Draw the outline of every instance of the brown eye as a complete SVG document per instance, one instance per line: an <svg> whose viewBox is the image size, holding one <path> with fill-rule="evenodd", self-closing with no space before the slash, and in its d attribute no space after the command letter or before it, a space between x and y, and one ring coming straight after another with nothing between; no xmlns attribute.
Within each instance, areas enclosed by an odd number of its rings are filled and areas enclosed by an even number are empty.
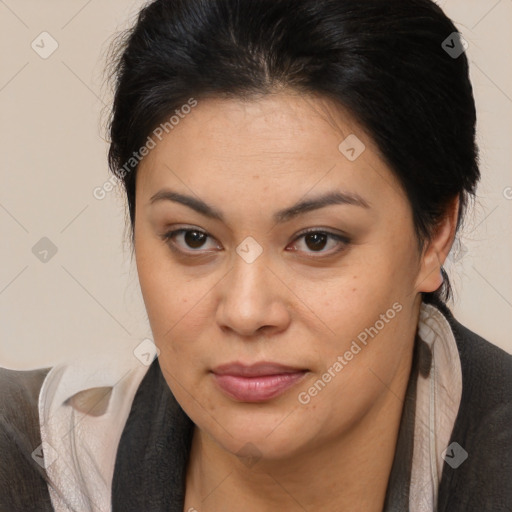
<svg viewBox="0 0 512 512"><path fill-rule="evenodd" d="M307 234L304 239L307 246L310 250L317 251L323 249L326 244L328 237L325 233L319 232L314 232L316 233Z"/></svg>
<svg viewBox="0 0 512 512"><path fill-rule="evenodd" d="M187 253L187 248L190 255L196 252L200 254L207 251L195 250L203 248L208 239L212 238L204 232L197 229L192 229L182 228L166 233L160 237L171 247L171 249Z"/></svg>
<svg viewBox="0 0 512 512"><path fill-rule="evenodd" d="M187 245L192 248L200 248L203 244L207 237L204 233L197 231L191 231L189 230L184 233L184 240Z"/></svg>
<svg viewBox="0 0 512 512"><path fill-rule="evenodd" d="M294 248L294 252L304 252L305 254L318 253L321 255L312 257L319 258L325 256L331 256L345 249L350 244L350 239L346 236L316 229L317 230L310 230L301 234L295 239ZM301 244L296 243L302 238L304 242L305 250L295 248ZM323 251L324 248L329 245L329 241L334 241L331 245L335 249L330 251Z"/></svg>

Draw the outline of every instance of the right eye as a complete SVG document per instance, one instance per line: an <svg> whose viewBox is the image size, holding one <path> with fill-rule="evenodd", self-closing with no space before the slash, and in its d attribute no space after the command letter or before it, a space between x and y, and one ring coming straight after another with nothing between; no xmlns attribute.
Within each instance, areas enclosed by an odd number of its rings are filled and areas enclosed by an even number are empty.
<svg viewBox="0 0 512 512"><path fill-rule="evenodd" d="M196 255L193 253L200 253L205 252L204 250L200 251L193 249L199 249L203 248L206 241L211 237L205 232L196 228L180 228L175 230L172 230L162 235L162 239L169 245L172 250L176 250L185 254ZM182 243L178 243L179 239Z"/></svg>

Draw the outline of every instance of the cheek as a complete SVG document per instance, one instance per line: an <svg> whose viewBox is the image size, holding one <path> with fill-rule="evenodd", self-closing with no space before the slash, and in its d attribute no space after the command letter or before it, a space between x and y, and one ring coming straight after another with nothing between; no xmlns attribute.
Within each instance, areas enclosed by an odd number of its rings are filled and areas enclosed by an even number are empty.
<svg viewBox="0 0 512 512"><path fill-rule="evenodd" d="M205 317L204 309L207 303L206 297L202 301L200 297L206 295L198 290L190 291L189 286L178 279L174 278L167 274L160 274L152 273L150 277L146 279L141 278L141 287L147 312L155 343L162 350L177 353L186 352L195 346L194 341L199 339L204 326L201 318Z"/></svg>
<svg viewBox="0 0 512 512"><path fill-rule="evenodd" d="M173 339L190 339L197 335L200 329L198 312L203 306L201 299L205 294L201 282L186 276L172 264L171 258L166 249L159 244L147 242L141 236L136 245L136 259L139 281L145 306L155 342L159 348L167 350L175 345L171 343ZM181 348L177 344L176 349Z"/></svg>
<svg viewBox="0 0 512 512"><path fill-rule="evenodd" d="M187 295L185 286L179 279L173 278L167 273L150 272L140 278L142 291L154 341L159 350L159 363L164 377L173 393L181 404L189 404L190 392L195 389L200 376L198 371L204 366L204 347L201 347L201 335L207 327L201 324L199 311L201 307L200 298L195 295Z"/></svg>
<svg viewBox="0 0 512 512"><path fill-rule="evenodd" d="M312 303L319 316L331 330L345 338L353 337L361 330L375 322L381 313L385 313L392 306L395 301L403 301L405 287L402 274L387 261L382 258L380 262L374 262L371 266L364 263L352 266L350 274L338 279L332 279L324 284L320 293L316 293Z"/></svg>
<svg viewBox="0 0 512 512"><path fill-rule="evenodd" d="M413 318L410 309L415 296L411 292L411 280L407 252L400 254L388 248L376 253L372 264L365 262L353 266L353 273L322 288L322 294L318 294L315 309L323 324L329 328L329 335L324 338L317 350L326 370L336 362L338 356L346 355L349 360L337 380L338 384L346 379L356 392L357 386L363 386L367 379L376 380L370 370L374 369L375 373L382 376L384 380L395 371L400 357L410 341Z"/></svg>

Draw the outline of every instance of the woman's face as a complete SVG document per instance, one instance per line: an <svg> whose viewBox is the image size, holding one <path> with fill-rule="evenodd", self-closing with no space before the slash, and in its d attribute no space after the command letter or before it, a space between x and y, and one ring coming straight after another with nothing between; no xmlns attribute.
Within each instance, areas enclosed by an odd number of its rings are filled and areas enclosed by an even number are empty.
<svg viewBox="0 0 512 512"><path fill-rule="evenodd" d="M395 383L407 379L420 302L418 291L433 291L440 285L436 257L430 252L419 254L409 203L393 174L379 157L374 145L357 124L320 98L281 93L248 102L223 99L204 99L163 136L140 164L136 182L135 253L140 283L164 377L182 408L199 428L232 454L250 445L263 457L280 459L331 442L382 407L392 396Z"/></svg>

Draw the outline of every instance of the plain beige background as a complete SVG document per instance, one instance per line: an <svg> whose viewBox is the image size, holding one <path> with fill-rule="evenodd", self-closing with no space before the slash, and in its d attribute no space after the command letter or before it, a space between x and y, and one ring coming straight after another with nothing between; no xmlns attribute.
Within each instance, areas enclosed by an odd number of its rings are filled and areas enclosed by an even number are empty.
<svg viewBox="0 0 512 512"><path fill-rule="evenodd" d="M124 199L116 190L98 201L92 191L109 179L104 110L111 100L103 78L105 52L114 32L130 25L143 1L100 0L0 0L0 27L1 67L0 71L1 147L0 229L2 241L0 273L0 366L21 369L50 366L84 351L101 354L101 350L135 346L151 335L129 250L124 243L125 225ZM446 266L455 290L455 302L450 305L460 322L512 354L512 222L511 126L512 112L512 30L512 0L447 0L438 2L462 32L469 45L467 50L479 116L478 127L482 176L476 204L461 235L461 250L452 256Z"/></svg>

